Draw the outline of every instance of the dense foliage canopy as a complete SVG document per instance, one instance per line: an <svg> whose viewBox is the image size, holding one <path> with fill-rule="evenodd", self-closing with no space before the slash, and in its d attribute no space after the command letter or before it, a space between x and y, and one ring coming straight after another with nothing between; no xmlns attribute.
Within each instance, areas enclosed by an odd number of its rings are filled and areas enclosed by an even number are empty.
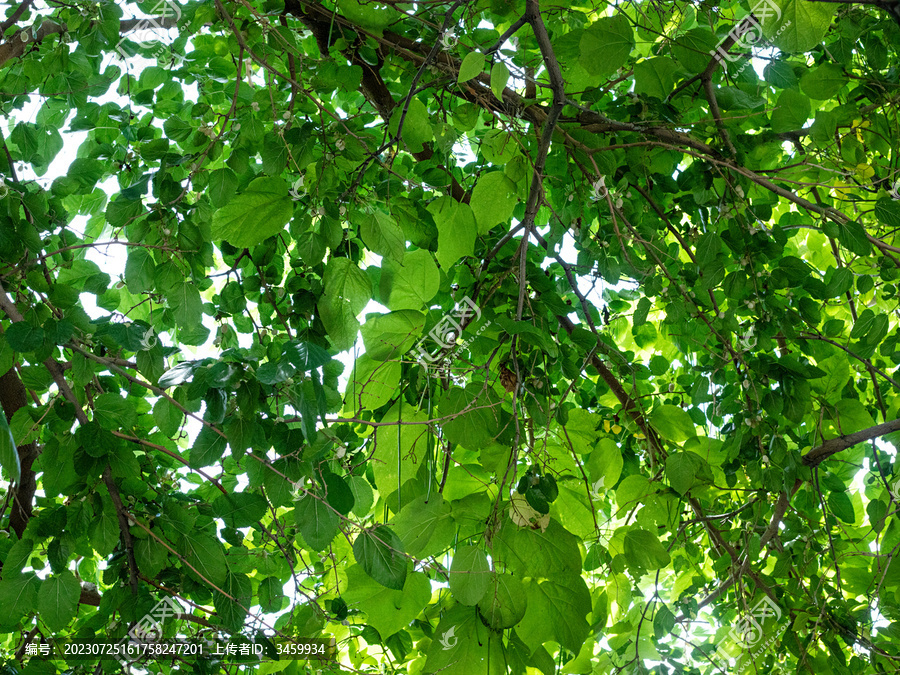
<svg viewBox="0 0 900 675"><path fill-rule="evenodd" d="M7 8L0 29L0 311L0 428L0 672L34 675L120 669L116 659L36 653L49 639L122 640L167 598L179 605L158 627L167 636L228 635L335 639L335 661L267 660L258 665L193 654L138 664L154 672L376 672L448 675L719 672L890 673L900 669L900 305L900 3L599 1L537 0L161 0L25 0Z"/></svg>

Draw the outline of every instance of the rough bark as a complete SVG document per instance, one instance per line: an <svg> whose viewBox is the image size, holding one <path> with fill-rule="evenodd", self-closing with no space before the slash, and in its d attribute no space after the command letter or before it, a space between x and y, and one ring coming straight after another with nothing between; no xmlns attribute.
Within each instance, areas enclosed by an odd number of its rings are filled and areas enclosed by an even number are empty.
<svg viewBox="0 0 900 675"><path fill-rule="evenodd" d="M17 485L11 487L11 499L10 527L21 537L32 515L34 494L36 489L35 475L32 466L39 453L35 442L17 447L21 468L21 478ZM8 421L12 420L13 415L27 404L25 388L15 369L12 368L0 378L0 403Z"/></svg>

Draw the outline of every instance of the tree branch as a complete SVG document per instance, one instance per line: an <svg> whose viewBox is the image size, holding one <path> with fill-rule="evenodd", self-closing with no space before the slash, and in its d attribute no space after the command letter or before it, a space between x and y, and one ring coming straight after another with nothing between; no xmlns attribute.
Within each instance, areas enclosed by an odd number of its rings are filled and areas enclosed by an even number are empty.
<svg viewBox="0 0 900 675"><path fill-rule="evenodd" d="M815 467L836 453L862 442L883 436L889 433L900 430L900 419L896 419L854 433L841 436L826 441L803 455L802 460L805 466Z"/></svg>
<svg viewBox="0 0 900 675"><path fill-rule="evenodd" d="M135 557L133 542L129 527L128 518L118 489L111 475L111 470L108 465L103 474L103 480L106 485L116 511L121 533L129 564L129 571L130 583L132 590L132 594L136 596L138 593L138 570Z"/></svg>
<svg viewBox="0 0 900 675"><path fill-rule="evenodd" d="M12 15L5 20L0 25L0 34L4 33L4 32L18 21L26 10L33 4L33 0L25 0L21 2Z"/></svg>

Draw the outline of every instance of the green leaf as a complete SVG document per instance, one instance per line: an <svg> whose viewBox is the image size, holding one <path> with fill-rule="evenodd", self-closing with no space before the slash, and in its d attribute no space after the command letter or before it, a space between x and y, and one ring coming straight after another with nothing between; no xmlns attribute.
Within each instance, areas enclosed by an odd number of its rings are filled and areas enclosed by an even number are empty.
<svg viewBox="0 0 900 675"><path fill-rule="evenodd" d="M825 63L809 71L801 78L799 83L801 91L810 98L816 100L828 100L834 97L843 87L848 82L840 66L830 63Z"/></svg>
<svg viewBox="0 0 900 675"><path fill-rule="evenodd" d="M874 211L876 216L881 223L893 228L900 228L900 201L894 199L890 199L882 197L876 202Z"/></svg>
<svg viewBox="0 0 900 675"><path fill-rule="evenodd" d="M401 361L378 361L374 360L366 354L362 354L356 361L352 373L352 377L347 388L347 402L353 410L373 410L379 408L390 400L396 393L401 374Z"/></svg>
<svg viewBox="0 0 900 675"><path fill-rule="evenodd" d="M465 605L475 605L479 603L489 588L491 580L491 573L486 554L480 548L473 546L464 546L456 549L450 569L449 584L451 592L456 600Z"/></svg>
<svg viewBox="0 0 900 675"><path fill-rule="evenodd" d="M200 430L190 451L189 456L189 466L192 468L199 468L212 465L220 460L224 454L227 444L225 437L220 434L213 428L204 425Z"/></svg>
<svg viewBox="0 0 900 675"><path fill-rule="evenodd" d="M446 675L498 675L504 672L503 666L506 662L503 643L500 635L494 633L479 619L475 608L457 605L444 612L436 628L428 650L423 673Z"/></svg>
<svg viewBox="0 0 900 675"><path fill-rule="evenodd" d="M696 435L695 427L687 413L677 406L666 404L655 408L650 415L650 423L663 438L673 442L680 443Z"/></svg>
<svg viewBox="0 0 900 675"><path fill-rule="evenodd" d="M30 352L40 348L44 340L44 332L41 328L33 326L26 321L20 321L13 324L7 328L5 335L7 342L12 349L18 352Z"/></svg>
<svg viewBox="0 0 900 675"><path fill-rule="evenodd" d="M283 590L283 583L276 577L268 577L259 582L258 592L259 605L263 612L272 613L280 611L285 597Z"/></svg>
<svg viewBox="0 0 900 675"><path fill-rule="evenodd" d="M303 496L295 502L294 514L295 520L306 543L315 550L320 551L325 550L338 532L340 524L340 518L333 508L323 501L321 497L311 494Z"/></svg>
<svg viewBox="0 0 900 675"><path fill-rule="evenodd" d="M624 554L629 564L646 571L653 571L668 566L671 561L669 554L660 542L656 535L642 528L627 531L624 540Z"/></svg>
<svg viewBox="0 0 900 675"><path fill-rule="evenodd" d="M371 530L365 530L358 535L353 545L354 558L366 573L376 581L386 587L402 591L407 574L408 561L404 553L400 539L389 527L381 525Z"/></svg>
<svg viewBox="0 0 900 675"><path fill-rule="evenodd" d="M402 137L410 152L416 153L423 151L423 144L432 141L433 133L429 119L429 114L424 104L416 98L412 98L410 102L402 129ZM396 134L398 129L402 110L402 106L397 106L394 111L389 124L389 129L392 134Z"/></svg>
<svg viewBox="0 0 900 675"><path fill-rule="evenodd" d="M210 173L209 182L207 189L207 194L213 207L219 209L223 207L234 197L238 183L237 175L230 168L221 168L215 170Z"/></svg>
<svg viewBox="0 0 900 675"><path fill-rule="evenodd" d="M94 417L101 427L108 430L129 429L137 423L137 415L133 403L113 393L107 393L96 397L94 404Z"/></svg>
<svg viewBox="0 0 900 675"><path fill-rule="evenodd" d="M525 585L527 601L527 610L516 632L528 645L538 645L553 639L571 651L577 653L590 631L586 617L591 611L591 600L590 593L585 582L579 574L557 574L551 579L540 581L532 579Z"/></svg>
<svg viewBox="0 0 900 675"><path fill-rule="evenodd" d="M360 313L372 297L372 283L368 276L349 259L339 257L331 259L326 267L324 278L324 292L320 303L333 304L340 300L348 301L354 316Z"/></svg>
<svg viewBox="0 0 900 675"><path fill-rule="evenodd" d="M492 91L497 99L503 101L503 93L511 73L505 63L498 61L493 66L491 72L490 84Z"/></svg>
<svg viewBox="0 0 900 675"><path fill-rule="evenodd" d="M527 598L524 585L521 580L511 574L501 574L496 572L491 574L491 578L487 591L478 604L478 610L483 618L493 630L498 631L512 627L519 623L525 615L527 607Z"/></svg>
<svg viewBox="0 0 900 675"><path fill-rule="evenodd" d="M477 76L483 72L485 61L485 55L479 52L469 52L463 59L461 63L457 81L461 83L465 82Z"/></svg>
<svg viewBox="0 0 900 675"><path fill-rule="evenodd" d="M329 505L341 514L347 516L353 508L355 501L354 495L348 483L342 476L328 472L323 472L323 480L326 490L326 499Z"/></svg>
<svg viewBox="0 0 900 675"><path fill-rule="evenodd" d="M678 63L667 57L655 57L638 62L634 67L635 93L663 99L672 91L675 83L675 74L679 69Z"/></svg>
<svg viewBox="0 0 900 675"><path fill-rule="evenodd" d="M442 430L446 438L451 442L475 451L488 444L501 433L500 402L498 395L473 382L464 389L457 387L451 387L438 403L442 416L453 417L442 424Z"/></svg>
<svg viewBox="0 0 900 675"><path fill-rule="evenodd" d="M821 42L832 22L832 18L837 8L833 4L812 2L805 0L772 0L781 12L766 8L766 18L758 17L762 26L764 35L778 48L786 52L802 52L810 50Z"/></svg>
<svg viewBox="0 0 900 675"><path fill-rule="evenodd" d="M419 572L414 572L408 575L401 590L394 590L386 587L377 582L364 571L361 565L350 565L347 569L347 588L342 597L351 609L359 609L366 613L366 621L378 631L381 636L385 638L407 627L428 604L431 598L431 585L426 575Z"/></svg>
<svg viewBox="0 0 900 675"><path fill-rule="evenodd" d="M110 555L118 544L120 539L120 529L117 515L112 500L105 495L102 499L102 507L94 515L94 519L90 526L90 542L99 555L103 557Z"/></svg>
<svg viewBox="0 0 900 675"><path fill-rule="evenodd" d="M267 501L260 495L245 491L221 495L212 501L212 508L215 516L222 519L228 527L239 528L251 526L262 518L267 511Z"/></svg>
<svg viewBox="0 0 900 675"><path fill-rule="evenodd" d="M556 574L579 573L582 565L581 556L578 547L578 538L566 530L555 520L551 518L545 531L521 527L506 519L494 540L493 559L503 561L512 572L518 575L540 578L553 578Z"/></svg>
<svg viewBox="0 0 900 675"><path fill-rule="evenodd" d="M692 73L700 73L706 68L710 60L710 52L716 48L718 40L708 28L696 28L686 32L675 41L672 47L672 52L678 63Z"/></svg>
<svg viewBox="0 0 900 675"><path fill-rule="evenodd" d="M356 318L358 312L354 312L349 302L339 301L333 305L319 304L319 315L326 329L333 348L337 351L349 350L355 343L361 326Z"/></svg>
<svg viewBox="0 0 900 675"><path fill-rule="evenodd" d="M236 631L241 628L248 613L248 609L251 603L252 593L252 585L249 577L245 574L239 574L228 572L224 583L221 588L224 594L218 591L213 592L213 603L216 610L216 618L226 630Z"/></svg>
<svg viewBox="0 0 900 675"><path fill-rule="evenodd" d="M633 320L632 324L635 329L646 323L649 312L652 306L650 300L643 296L638 302L638 303L633 316Z"/></svg>
<svg viewBox="0 0 900 675"><path fill-rule="evenodd" d="M619 480L624 465L624 461L622 452L615 442L608 438L602 438L598 443L597 448L592 451L587 464L593 488L598 492L603 489L611 490Z"/></svg>
<svg viewBox="0 0 900 675"><path fill-rule="evenodd" d="M666 475L672 488L683 496L693 486L698 467L694 459L693 453L685 452L678 452L670 455L666 458Z"/></svg>
<svg viewBox="0 0 900 675"><path fill-rule="evenodd" d="M778 132L795 131L804 127L811 114L811 106L808 98L795 90L787 89L782 92L775 104L775 108L771 116L771 127L773 131Z"/></svg>
<svg viewBox="0 0 900 675"><path fill-rule="evenodd" d="M445 196L437 199L428 206L428 211L433 215L438 231L438 247L436 255L438 262L443 269L448 270L463 257L473 255L476 238L476 224L473 212L468 204L457 202L450 197Z"/></svg>
<svg viewBox="0 0 900 675"><path fill-rule="evenodd" d="M137 539L134 544L135 557L139 570L145 575L151 578L156 578L168 564L168 550L152 536L145 539Z"/></svg>
<svg viewBox="0 0 900 675"><path fill-rule="evenodd" d="M361 326L361 332L367 355L377 361L386 361L396 359L411 349L416 340L423 330L425 323L425 317L421 312L410 310L401 310L375 316Z"/></svg>
<svg viewBox="0 0 900 675"><path fill-rule="evenodd" d="M511 217L517 201L515 194L515 186L503 172L494 171L483 174L478 181L473 190L470 202L470 206L476 220L478 233L483 235L490 231L492 227L498 224L507 222Z"/></svg>
<svg viewBox="0 0 900 675"><path fill-rule="evenodd" d="M430 498L426 495L421 495L408 503L404 503L402 509L394 518L391 524L395 532L402 542L405 551L415 558L423 558L442 553L450 547L457 532L457 526L451 516L451 506L438 494L432 494Z"/></svg>
<svg viewBox="0 0 900 675"><path fill-rule="evenodd" d="M146 248L130 248L125 267L125 279L127 287L130 293L137 294L153 289L153 284L155 276L156 266L151 253Z"/></svg>
<svg viewBox="0 0 900 675"><path fill-rule="evenodd" d="M167 399L160 397L153 407L153 417L161 433L168 438L174 437L177 433L184 418L184 414L174 405Z"/></svg>
<svg viewBox="0 0 900 675"><path fill-rule="evenodd" d="M198 289L194 283L184 282L174 287L167 297L176 325L181 328L192 328L200 324L202 316L202 300Z"/></svg>
<svg viewBox="0 0 900 675"><path fill-rule="evenodd" d="M360 235L370 250L380 255L389 257L399 261L403 259L406 248L406 241L403 232L390 215L376 209L373 214L364 216L360 224Z"/></svg>
<svg viewBox="0 0 900 675"><path fill-rule="evenodd" d="M14 438L11 432L5 415L0 410L0 469L6 481L18 483L21 477L20 470L20 462Z"/></svg>
<svg viewBox="0 0 900 675"><path fill-rule="evenodd" d="M214 536L201 532L195 532L191 531L183 534L179 537L177 549L186 560L193 569L192 573L201 575L203 581L214 584L221 588L225 581L228 573L228 569L222 544Z"/></svg>
<svg viewBox="0 0 900 675"><path fill-rule="evenodd" d="M864 229L857 221L851 221L844 223L839 223L838 241L852 252L863 256L868 255L871 251L871 245Z"/></svg>
<svg viewBox="0 0 900 675"><path fill-rule="evenodd" d="M634 46L634 37L630 22L624 15L617 14L612 17L601 18L590 25L581 35L579 64L589 73L593 75L608 75L613 73L625 64Z"/></svg>
<svg viewBox="0 0 900 675"><path fill-rule="evenodd" d="M428 251L420 249L406 254L403 259L396 267L391 286L388 307L393 310L421 310L426 307L438 291L440 280L440 275L431 255Z"/></svg>
<svg viewBox="0 0 900 675"><path fill-rule="evenodd" d="M375 485L382 494L388 494L397 489L398 482L404 482L415 476L425 458L425 449L428 426L422 423L429 419L428 415L418 410L403 410L403 424L390 424L399 420L400 405L394 405L382 418L383 426L379 426L375 431L375 443L378 448L378 457L381 461L375 462L372 471L375 475ZM420 422L420 424L409 424L412 422Z"/></svg>
<svg viewBox="0 0 900 675"><path fill-rule="evenodd" d="M850 497L846 492L838 491L834 491L829 494L827 500L830 510L841 520L852 525L856 522L856 517L854 507Z"/></svg>
<svg viewBox="0 0 900 675"><path fill-rule="evenodd" d="M67 626L75 616L81 592L80 584L74 574L67 570L59 574L53 575L43 580L37 595L37 608L42 621L50 630L58 632Z"/></svg>
<svg viewBox="0 0 900 675"><path fill-rule="evenodd" d="M282 231L293 215L293 203L289 195L289 187L283 179L272 177L260 177L253 180L246 189L213 215L211 235L214 240L224 240L238 248L251 247Z"/></svg>
<svg viewBox="0 0 900 675"><path fill-rule="evenodd" d="M370 484L365 478L357 476L349 476L349 485L354 497L354 505L352 511L355 515L362 517L367 516L374 503L374 492Z"/></svg>
<svg viewBox="0 0 900 675"><path fill-rule="evenodd" d="M659 640L671 634L676 622L676 617L668 608L665 604L661 604L654 617L653 621L654 635Z"/></svg>
<svg viewBox="0 0 900 675"><path fill-rule="evenodd" d="M875 322L876 316L871 309L865 309L859 315L850 333L850 339L859 339L864 337L871 332Z"/></svg>
<svg viewBox="0 0 900 675"><path fill-rule="evenodd" d="M9 574L21 572L31 555L34 547L34 541L30 539L21 539L12 545L7 553L3 561L3 569Z"/></svg>
<svg viewBox="0 0 900 675"><path fill-rule="evenodd" d="M798 81L790 64L781 60L775 60L769 62L764 69L764 80L774 86L783 89L791 88L796 86Z"/></svg>
<svg viewBox="0 0 900 675"><path fill-rule="evenodd" d="M6 625L9 620L16 622L28 612L33 612L37 608L38 600L38 593L43 583L34 573L22 574L5 573L0 582L0 607L3 607L4 614L0 619L0 626ZM63 628L67 624L68 620L63 624Z"/></svg>

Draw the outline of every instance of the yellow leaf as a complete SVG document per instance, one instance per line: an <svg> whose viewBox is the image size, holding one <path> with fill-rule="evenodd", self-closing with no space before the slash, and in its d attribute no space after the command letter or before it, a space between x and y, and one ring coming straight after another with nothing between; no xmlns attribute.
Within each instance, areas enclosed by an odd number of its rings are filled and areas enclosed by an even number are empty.
<svg viewBox="0 0 900 675"><path fill-rule="evenodd" d="M863 179L868 179L875 175L875 171L871 166L867 164L862 163L857 165L856 170L856 174Z"/></svg>

